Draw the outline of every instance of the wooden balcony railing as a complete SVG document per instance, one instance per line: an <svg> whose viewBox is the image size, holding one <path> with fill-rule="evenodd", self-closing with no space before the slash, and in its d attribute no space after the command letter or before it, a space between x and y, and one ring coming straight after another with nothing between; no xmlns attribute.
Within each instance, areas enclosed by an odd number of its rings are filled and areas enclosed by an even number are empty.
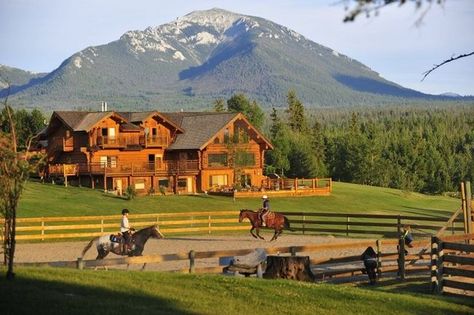
<svg viewBox="0 0 474 315"><path fill-rule="evenodd" d="M144 137L146 136L140 136L140 144L145 147L166 147L168 146L170 141L168 136L150 136Z"/></svg>
<svg viewBox="0 0 474 315"><path fill-rule="evenodd" d="M116 136L112 137L106 136L98 136L96 141L97 145L98 145L103 148L118 148L125 147L127 144L127 140L125 137L121 136ZM137 143L138 145L138 140Z"/></svg>
<svg viewBox="0 0 474 315"><path fill-rule="evenodd" d="M79 172L79 168L78 164L53 164L48 166L49 174L55 175L66 176L73 176L78 174Z"/></svg>
<svg viewBox="0 0 474 315"><path fill-rule="evenodd" d="M62 175L100 174L134 175L171 174L191 172L195 172L199 171L199 162L196 160L186 160L184 161L167 161L152 163L98 163L62 164L49 165L49 174Z"/></svg>

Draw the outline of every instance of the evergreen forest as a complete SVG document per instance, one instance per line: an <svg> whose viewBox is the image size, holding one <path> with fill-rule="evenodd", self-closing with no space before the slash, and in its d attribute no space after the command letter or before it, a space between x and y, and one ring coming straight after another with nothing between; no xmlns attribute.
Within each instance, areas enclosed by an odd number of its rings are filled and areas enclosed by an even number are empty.
<svg viewBox="0 0 474 315"><path fill-rule="evenodd" d="M288 177L308 178L319 177L330 177L334 180L435 194L458 191L461 180L474 180L474 106L470 105L448 104L422 107L398 106L347 108L322 108L306 111L295 92L290 90L287 97L288 105L286 109L272 110L271 119L266 129L275 149L266 154L266 172Z"/></svg>

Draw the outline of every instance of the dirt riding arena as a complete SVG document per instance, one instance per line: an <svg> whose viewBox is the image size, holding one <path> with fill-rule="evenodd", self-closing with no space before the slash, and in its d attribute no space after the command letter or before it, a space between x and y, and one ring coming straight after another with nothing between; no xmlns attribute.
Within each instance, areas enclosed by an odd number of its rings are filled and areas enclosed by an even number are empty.
<svg viewBox="0 0 474 315"><path fill-rule="evenodd" d="M171 237L162 240L150 239L146 245L143 255L151 255L181 253L185 253L191 250L198 251L229 250L297 246L328 243L335 243L351 241L357 241L353 239L337 238L326 236L288 235L284 235L272 242L255 239L249 235L234 235L230 236L218 235L193 236ZM19 263L24 262L72 261L80 257L82 250L89 241L85 241L42 243L28 244L17 244L15 262ZM310 257L326 258L330 258L362 254L365 248L351 248L347 249L326 250L316 253L309 253ZM175 261L165 262L158 264L148 264L145 270L173 270L184 269L189 266L189 262L185 260L183 261ZM218 266L218 258L196 260L196 268ZM94 245L85 255L84 259L95 259L97 252ZM110 253L105 259L120 257ZM266 232L264 235L266 239L270 239L272 234ZM140 269L142 266L130 266L130 269Z"/></svg>

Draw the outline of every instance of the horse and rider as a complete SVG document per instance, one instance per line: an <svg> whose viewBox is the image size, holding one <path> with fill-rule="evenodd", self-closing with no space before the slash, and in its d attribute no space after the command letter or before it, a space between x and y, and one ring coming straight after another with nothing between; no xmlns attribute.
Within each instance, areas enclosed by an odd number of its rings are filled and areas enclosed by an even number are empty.
<svg viewBox="0 0 474 315"><path fill-rule="evenodd" d="M130 226L128 218L129 213L129 209L122 209L122 216L120 228L120 233L117 234L105 235L93 238L82 251L82 258L85 254L95 242L98 254L96 259L103 259L111 252L117 255L126 256L141 256L146 243L150 237L158 239L164 238L157 225L153 225L135 232Z"/></svg>
<svg viewBox="0 0 474 315"><path fill-rule="evenodd" d="M263 203L262 207L259 211L262 227L266 227L267 225L266 223L267 217L270 211L270 201L267 195L263 195L262 197Z"/></svg>
<svg viewBox="0 0 474 315"><path fill-rule="evenodd" d="M274 229L274 234L271 241L276 240L278 236L282 234L283 229L290 229L290 225L288 219L283 215L279 213L274 212L270 212L270 203L269 199L267 195L262 196L263 203L262 207L258 211L254 211L246 209L241 209L239 217L239 222L243 222L243 219L248 219L252 226L250 230L251 235L256 238L265 239L259 235L259 231L261 227L265 227Z"/></svg>
<svg viewBox="0 0 474 315"><path fill-rule="evenodd" d="M120 239L119 240L122 246L121 247L122 253L127 254L130 252L132 246L131 242L132 238L132 234L135 230L130 227L128 217L129 213L129 209L123 209L122 212L122 217L120 230L122 238Z"/></svg>

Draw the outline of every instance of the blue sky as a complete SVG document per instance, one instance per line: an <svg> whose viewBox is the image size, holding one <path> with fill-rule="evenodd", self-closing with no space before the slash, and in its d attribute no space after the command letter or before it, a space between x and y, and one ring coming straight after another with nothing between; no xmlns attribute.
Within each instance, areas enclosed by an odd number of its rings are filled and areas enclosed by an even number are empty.
<svg viewBox="0 0 474 315"><path fill-rule="evenodd" d="M355 23L343 23L344 7L339 0L241 0L237 1L209 0L171 0L166 1L156 0L83 0L79 1L57 0L0 0L0 64L37 72L50 72L60 65L63 60L86 47L103 44L116 40L128 30L142 30L149 26L157 26L169 22L194 10L203 10L216 7L244 14L262 17L291 28L309 39L338 51L360 61L379 73L385 78L407 87L428 93L437 94L450 91L464 95L474 95L474 56L445 65L420 82L423 72L453 55L474 51L474 0L446 0L445 6L433 5L418 28L414 25L421 12L416 10L412 4L407 4L400 8L395 5L381 10L378 17L367 18L361 15Z"/></svg>

